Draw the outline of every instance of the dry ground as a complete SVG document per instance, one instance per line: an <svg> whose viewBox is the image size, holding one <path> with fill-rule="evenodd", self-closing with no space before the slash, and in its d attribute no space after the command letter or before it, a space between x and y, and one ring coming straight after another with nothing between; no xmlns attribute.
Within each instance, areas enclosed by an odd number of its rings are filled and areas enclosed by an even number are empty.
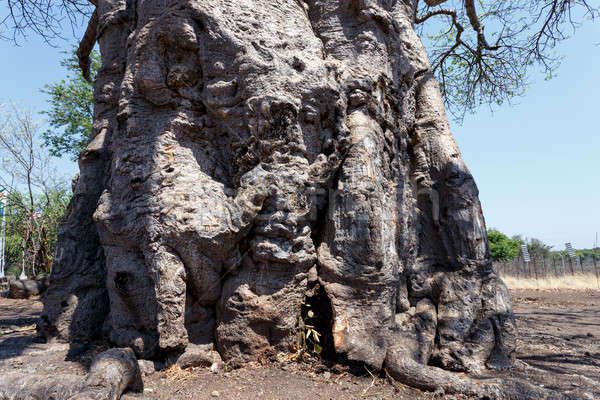
<svg viewBox="0 0 600 400"><path fill-rule="evenodd" d="M555 389L581 399L600 399L600 292L593 290L510 290L520 331L516 366L502 375L524 378L532 383ZM303 363L282 358L269 360L240 369L214 373L202 368L185 371L174 368L145 376L145 389L143 394L127 394L124 399L263 399L406 399L415 400L439 398L451 399L456 397L424 393L398 384L392 385L385 376L358 369L350 371L338 366L328 366L318 363ZM17 370L22 372L52 374L67 373L84 375L91 359L102 348L90 347L70 348L66 345L50 345L35 343L34 323L41 309L41 303L36 300L14 300L1 298L0 303L0 373Z"/></svg>
<svg viewBox="0 0 600 400"><path fill-rule="evenodd" d="M503 276L501 277L510 289L572 289L583 290L587 289L596 290L600 290L600 277L593 273L578 273L573 275L568 274L559 276L551 275L540 276L540 278L511 276Z"/></svg>

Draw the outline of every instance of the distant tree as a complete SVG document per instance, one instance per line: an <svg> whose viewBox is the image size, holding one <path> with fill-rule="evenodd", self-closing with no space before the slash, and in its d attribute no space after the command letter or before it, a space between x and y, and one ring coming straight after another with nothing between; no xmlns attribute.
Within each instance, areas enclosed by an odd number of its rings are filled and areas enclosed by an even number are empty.
<svg viewBox="0 0 600 400"><path fill-rule="evenodd" d="M520 246L518 242L509 238L508 236L495 229L488 229L488 239L490 247L490 255L493 260L507 262L512 261L518 257L520 252Z"/></svg>
<svg viewBox="0 0 600 400"><path fill-rule="evenodd" d="M8 198L7 211L7 233L6 247L7 273L19 275L21 270L21 263L25 254L26 273L31 276L39 273L50 272L50 267L53 260L58 234L59 225L65 214L71 194L65 187L58 185L41 194L36 195L34 204L36 212L31 216L22 205L26 196L20 192L11 192ZM25 252L23 255L23 247L25 243Z"/></svg>
<svg viewBox="0 0 600 400"><path fill-rule="evenodd" d="M67 78L59 82L46 85L42 91L49 96L48 102L49 108L41 113L47 116L51 127L43 133L44 145L48 147L51 154L58 157L68 156L75 161L88 143L92 127L93 113L93 80L101 64L99 54L94 50L90 56L91 61L90 80L85 79L79 66L78 58L74 49L66 58L61 61L61 66L67 70Z"/></svg>
<svg viewBox="0 0 600 400"><path fill-rule="evenodd" d="M535 260L539 260L546 259L550 254L553 246L545 244L544 242L536 238L532 238L527 241L528 250L531 256Z"/></svg>
<svg viewBox="0 0 600 400"><path fill-rule="evenodd" d="M0 151L2 171L0 175L0 185L16 193L20 187L24 188L26 195L23 199L22 206L30 213L34 213L34 190L45 187L49 179L49 160L39 143L39 123L35 121L31 112L20 108L13 104L13 105L0 108Z"/></svg>
<svg viewBox="0 0 600 400"><path fill-rule="evenodd" d="M516 241L520 245L525 244L532 259L543 259L548 258L551 254L551 250L553 246L544 243L542 240L534 238L523 238L521 234L512 236L512 240Z"/></svg>
<svg viewBox="0 0 600 400"><path fill-rule="evenodd" d="M8 215L7 248L9 259L16 257L24 258L29 270L34 273L47 268L51 259L48 237L51 237L51 247L56 241L56 228L53 224L62 217L60 209L64 209L67 195L49 163L49 156L39 142L39 125L31 113L14 105L1 109L0 118L0 157L2 170L0 174L0 186L8 190ZM58 206L59 211L52 210Z"/></svg>
<svg viewBox="0 0 600 400"><path fill-rule="evenodd" d="M48 249L49 259L50 264L53 261L54 253L58 237L58 231L65 214L72 195L71 191L65 185L58 185L39 198L40 207L42 211L41 219L39 220L41 227L45 229L45 236Z"/></svg>
<svg viewBox="0 0 600 400"><path fill-rule="evenodd" d="M526 239L523 238L522 235L518 234L512 236L511 239L517 242L521 245L526 243Z"/></svg>
<svg viewBox="0 0 600 400"><path fill-rule="evenodd" d="M575 249L576 254L581 257L586 258L596 258L596 260L600 260L600 249L596 248L594 249Z"/></svg>

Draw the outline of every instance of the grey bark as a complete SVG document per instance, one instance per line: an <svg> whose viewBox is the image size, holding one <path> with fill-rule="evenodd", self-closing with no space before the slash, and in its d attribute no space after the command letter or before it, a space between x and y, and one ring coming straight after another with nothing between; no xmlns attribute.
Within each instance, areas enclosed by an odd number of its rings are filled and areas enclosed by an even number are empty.
<svg viewBox="0 0 600 400"><path fill-rule="evenodd" d="M10 297L14 299L24 299L29 298L33 296L37 296L43 293L47 286L47 279L41 280L15 280L17 279L8 281Z"/></svg>
<svg viewBox="0 0 600 400"><path fill-rule="evenodd" d="M193 353L193 347L214 344L224 361L249 362L270 347L289 352L302 326L301 305L310 294L321 309L326 342L338 356L387 370L408 382L408 375L441 382L450 374L440 369L475 372L487 367L508 368L515 345L516 328L507 289L493 272L477 188L450 131L437 83L432 75L426 52L413 27L415 2L407 0L160 1L99 0L97 10L97 35L103 62L95 83L95 117L92 141L80 160L81 173L60 240L39 332L47 337L73 341L105 336L117 346L131 347L141 359ZM444 387L449 391L482 391L454 375Z"/></svg>
<svg viewBox="0 0 600 400"><path fill-rule="evenodd" d="M130 348L125 349L110 349L102 353L95 358L91 366L82 388L77 394L69 398L69 400L118 400L127 388L138 392L143 391L143 386L140 369L134 353Z"/></svg>
<svg viewBox="0 0 600 400"><path fill-rule="evenodd" d="M84 377L74 375L58 374L53 376L19 372L0 375L0 400L29 400L33 399L54 400L118 400L126 389L140 392L143 388L140 370L135 355L131 349L119 349L113 348L100 354L94 358L88 374Z"/></svg>

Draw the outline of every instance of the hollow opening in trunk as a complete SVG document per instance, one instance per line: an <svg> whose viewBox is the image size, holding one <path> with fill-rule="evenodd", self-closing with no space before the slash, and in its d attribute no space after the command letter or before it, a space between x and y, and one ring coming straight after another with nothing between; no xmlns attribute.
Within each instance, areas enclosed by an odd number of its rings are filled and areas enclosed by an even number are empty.
<svg viewBox="0 0 600 400"><path fill-rule="evenodd" d="M318 356L326 360L334 360L336 357L333 341L332 331L333 321L332 307L329 299L322 285L317 282L309 291L301 308L301 317L303 322L302 337L303 346L305 350Z"/></svg>

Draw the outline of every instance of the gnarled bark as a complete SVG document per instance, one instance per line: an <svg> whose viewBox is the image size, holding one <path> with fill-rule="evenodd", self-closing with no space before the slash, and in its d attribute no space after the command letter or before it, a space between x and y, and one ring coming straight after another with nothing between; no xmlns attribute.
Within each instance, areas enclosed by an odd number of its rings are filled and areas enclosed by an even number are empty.
<svg viewBox="0 0 600 400"><path fill-rule="evenodd" d="M131 349L118 349L114 348L101 353L94 358L89 372L86 377L67 374L60 374L52 375L15 372L0 376L0 400L29 400L33 399L54 400L118 400L126 389L140 392L143 388L140 370L135 355Z"/></svg>
<svg viewBox="0 0 600 400"><path fill-rule="evenodd" d="M477 189L451 134L440 95L424 49L413 28L415 2L407 0L260 0L156 1L99 0L97 11L102 67L96 79L94 137L80 161L81 175L61 238L40 330L47 336L71 340L105 335L117 346L131 347L142 359L184 353L188 347L215 344L223 360L248 361L270 347L288 352L297 339L305 297L319 287L324 333L336 354L389 372L415 385L442 370L427 369L429 364L453 371L476 371L486 367L508 367L514 348L516 329L507 290L493 272ZM477 393L481 390L452 376L445 388Z"/></svg>

